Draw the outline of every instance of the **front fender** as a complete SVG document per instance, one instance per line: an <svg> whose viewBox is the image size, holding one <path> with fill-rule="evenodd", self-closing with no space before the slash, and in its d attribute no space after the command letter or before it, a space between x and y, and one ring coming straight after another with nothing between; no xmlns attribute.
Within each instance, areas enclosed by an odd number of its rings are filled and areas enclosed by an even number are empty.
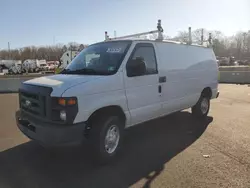
<svg viewBox="0 0 250 188"><path fill-rule="evenodd" d="M118 91L113 91L102 93L94 94L86 96L78 97L78 106L79 110L74 122L75 123L77 123L87 121L90 116L97 110L104 107L111 106L120 106L123 111L126 117L128 124L130 121L130 115L127 107L127 103L125 94L124 90L116 90Z"/></svg>
<svg viewBox="0 0 250 188"><path fill-rule="evenodd" d="M74 123L82 122L88 120L92 113L101 108L109 106L120 106L126 116L127 120L126 122L129 123L130 121L130 117L127 104L127 99L125 93L123 80L123 76L122 72L118 72L117 74L109 76L104 76L99 79L96 79L87 83L79 84L65 91L63 94L64 97L70 97L75 96L78 100L78 106L79 110Z"/></svg>

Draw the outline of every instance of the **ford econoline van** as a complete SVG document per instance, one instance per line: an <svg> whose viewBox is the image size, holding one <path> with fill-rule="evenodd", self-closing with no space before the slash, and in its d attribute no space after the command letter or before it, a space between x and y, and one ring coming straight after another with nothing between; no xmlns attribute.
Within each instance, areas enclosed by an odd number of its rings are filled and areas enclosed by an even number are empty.
<svg viewBox="0 0 250 188"><path fill-rule="evenodd" d="M194 116L201 119L207 116L210 106L210 100L218 97L218 65L212 48L194 45L181 44L169 41L145 40L134 39L136 40L116 40L106 41L90 45L75 57L72 62L60 74L36 78L23 83L19 92L20 108L16 113L17 124L20 130L31 139L38 141L41 145L50 147L80 143L88 139L95 155L101 161L106 162L115 157L121 146L124 129L178 111L191 108Z"/></svg>

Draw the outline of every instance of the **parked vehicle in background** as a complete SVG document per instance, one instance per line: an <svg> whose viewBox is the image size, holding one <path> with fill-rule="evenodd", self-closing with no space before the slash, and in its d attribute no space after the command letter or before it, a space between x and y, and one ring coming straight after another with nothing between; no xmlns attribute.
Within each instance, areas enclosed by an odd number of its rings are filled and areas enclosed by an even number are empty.
<svg viewBox="0 0 250 188"><path fill-rule="evenodd" d="M80 143L86 139L90 141L92 151L99 162L105 163L113 159L121 149L124 129L153 119L186 109L191 107L193 116L199 119L206 118L210 108L210 100L218 97L218 65L212 48L202 46L162 40L162 29L159 21L157 30L149 33L158 32L158 39L154 40L124 39L111 39L107 37L105 41L91 45L84 49L60 74L33 79L23 83L20 89L20 109L16 114L17 125L22 132L45 147L49 147Z"/></svg>
<svg viewBox="0 0 250 188"><path fill-rule="evenodd" d="M39 69L37 65L37 60L35 59L28 59L24 61L22 65L23 71L26 73L32 73L39 72Z"/></svg>
<svg viewBox="0 0 250 188"><path fill-rule="evenodd" d="M8 71L8 74L22 74L22 66L21 62L19 63L18 63L10 67Z"/></svg>
<svg viewBox="0 0 250 188"><path fill-rule="evenodd" d="M22 64L21 60L0 60L1 72L4 68L5 70L5 74L21 74L22 72Z"/></svg>
<svg viewBox="0 0 250 188"><path fill-rule="evenodd" d="M230 56L228 57L217 57L218 62L219 66L230 66L237 65L238 64L235 58L236 57Z"/></svg>
<svg viewBox="0 0 250 188"><path fill-rule="evenodd" d="M40 70L38 71L45 71L46 69L47 64L46 60L36 60L36 64L38 69Z"/></svg>
<svg viewBox="0 0 250 188"><path fill-rule="evenodd" d="M0 65L0 71L1 75L7 75L9 73L9 69L4 65L2 65L4 64Z"/></svg>
<svg viewBox="0 0 250 188"><path fill-rule="evenodd" d="M47 64L46 68L48 72L49 71L56 71L54 70L58 67L59 63L58 61L48 61Z"/></svg>
<svg viewBox="0 0 250 188"><path fill-rule="evenodd" d="M250 66L250 60L238 60L238 65Z"/></svg>
<svg viewBox="0 0 250 188"><path fill-rule="evenodd" d="M47 67L47 61L45 60L32 59L28 59L24 61L22 65L23 72L30 73L37 73L42 71L46 71Z"/></svg>

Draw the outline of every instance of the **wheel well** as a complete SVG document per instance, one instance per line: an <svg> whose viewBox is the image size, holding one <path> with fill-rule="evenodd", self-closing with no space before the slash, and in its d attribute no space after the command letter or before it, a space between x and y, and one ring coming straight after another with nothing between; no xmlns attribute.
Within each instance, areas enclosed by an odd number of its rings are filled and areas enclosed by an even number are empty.
<svg viewBox="0 0 250 188"><path fill-rule="evenodd" d="M210 87L205 87L207 88L204 88L201 94L204 96L206 96L210 98L212 97L212 91Z"/></svg>
<svg viewBox="0 0 250 188"><path fill-rule="evenodd" d="M90 117L89 116L88 121L91 125L91 121L92 123L94 119L98 116L103 116L114 115L118 115L119 119L120 117L121 119L125 124L126 118L126 117L121 107L119 106L115 106L116 105L112 106L109 106L101 108L92 113Z"/></svg>

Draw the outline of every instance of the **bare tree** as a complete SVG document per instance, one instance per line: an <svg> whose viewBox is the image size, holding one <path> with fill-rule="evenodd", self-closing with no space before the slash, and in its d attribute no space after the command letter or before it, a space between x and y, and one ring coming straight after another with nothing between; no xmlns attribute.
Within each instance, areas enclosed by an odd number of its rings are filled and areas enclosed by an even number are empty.
<svg viewBox="0 0 250 188"><path fill-rule="evenodd" d="M238 32L235 37L236 46L237 52L236 57L239 59L243 58L241 57L243 49L244 34L243 32Z"/></svg>
<svg viewBox="0 0 250 188"><path fill-rule="evenodd" d="M78 50L81 51L86 47L82 44L81 43Z"/></svg>
<svg viewBox="0 0 250 188"><path fill-rule="evenodd" d="M192 40L194 43L201 44L202 32L203 29L203 41L207 40L209 35L209 33L206 29L200 28L198 29L197 29L193 31L192 32Z"/></svg>
<svg viewBox="0 0 250 188"><path fill-rule="evenodd" d="M247 33L246 40L247 52L250 57L250 29Z"/></svg>
<svg viewBox="0 0 250 188"><path fill-rule="evenodd" d="M70 50L77 51L80 45L76 42L70 42L68 43L69 49Z"/></svg>
<svg viewBox="0 0 250 188"><path fill-rule="evenodd" d="M0 59L8 59L9 55L9 52L6 50L1 50L0 53Z"/></svg>
<svg viewBox="0 0 250 188"><path fill-rule="evenodd" d="M189 35L187 31L180 31L176 37L175 37L171 39L186 43L189 41Z"/></svg>
<svg viewBox="0 0 250 188"><path fill-rule="evenodd" d="M63 52L66 52L67 50L67 46L65 44L62 49Z"/></svg>

